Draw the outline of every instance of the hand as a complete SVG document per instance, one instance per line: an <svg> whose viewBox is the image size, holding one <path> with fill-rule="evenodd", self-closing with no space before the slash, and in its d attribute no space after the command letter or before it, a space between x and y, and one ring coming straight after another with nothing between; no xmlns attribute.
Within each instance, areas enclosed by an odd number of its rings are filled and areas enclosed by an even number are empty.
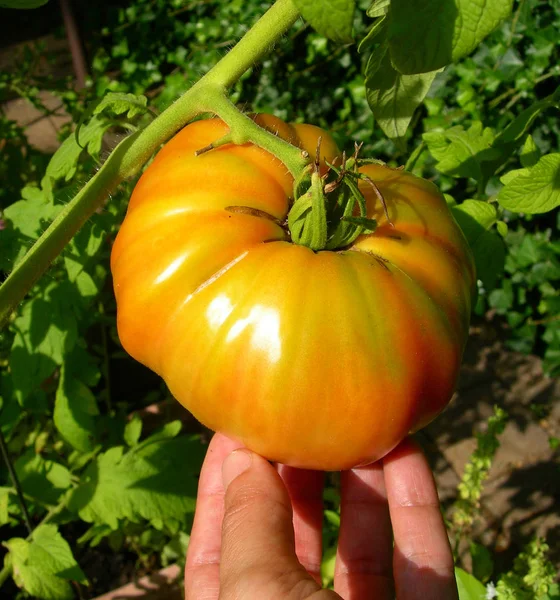
<svg viewBox="0 0 560 600"><path fill-rule="evenodd" d="M341 524L335 572L335 592L320 588L323 473L279 466L277 470L266 460L217 433L211 442L201 473L196 511L187 558L185 584L186 600L331 600L343 598L347 600L406 600L457 600L452 554L441 514L433 476L421 451L412 441L406 440L382 461L341 473Z"/></svg>

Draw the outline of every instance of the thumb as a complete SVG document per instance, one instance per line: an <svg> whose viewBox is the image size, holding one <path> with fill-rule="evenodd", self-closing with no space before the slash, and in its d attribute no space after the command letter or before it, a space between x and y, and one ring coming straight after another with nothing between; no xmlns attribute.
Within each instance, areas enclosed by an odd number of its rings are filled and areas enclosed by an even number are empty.
<svg viewBox="0 0 560 600"><path fill-rule="evenodd" d="M333 593L320 590L319 586L300 564L296 556L292 518L292 509L289 496L278 473L265 459L245 449L239 449L231 453L223 463L222 472L225 492L225 509L222 530L222 548L220 574L220 600L260 598L264 600L281 598L287 600L326 600L340 597Z"/></svg>

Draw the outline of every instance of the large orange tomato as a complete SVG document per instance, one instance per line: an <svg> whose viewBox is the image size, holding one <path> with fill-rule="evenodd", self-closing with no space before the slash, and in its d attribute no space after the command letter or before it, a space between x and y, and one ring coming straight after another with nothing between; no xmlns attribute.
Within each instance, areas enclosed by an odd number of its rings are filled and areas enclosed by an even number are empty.
<svg viewBox="0 0 560 600"><path fill-rule="evenodd" d="M163 377L173 395L207 427L235 438L269 459L294 466L330 470L346 469L381 458L410 432L425 425L446 406L452 396L467 335L475 273L471 253L441 194L433 184L406 172L370 164L360 169L375 182L386 202L390 223L371 185L360 182L370 216L379 223L374 233L360 236L349 248L317 252L291 242L283 224L290 206L293 180L282 163L254 145L226 145L197 157L194 153L227 133L227 127L217 118L189 124L161 150L137 184L112 252L111 262L118 309L118 330L124 349ZM309 125L289 125L271 117L260 117L260 123L313 154L320 135L323 155L330 161L339 153L329 134ZM251 208L242 212L225 209L232 206Z"/></svg>

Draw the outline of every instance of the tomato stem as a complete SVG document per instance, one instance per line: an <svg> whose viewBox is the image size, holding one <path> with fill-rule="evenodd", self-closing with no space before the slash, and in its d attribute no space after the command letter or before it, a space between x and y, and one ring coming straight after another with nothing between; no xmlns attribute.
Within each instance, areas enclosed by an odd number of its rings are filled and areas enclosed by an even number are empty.
<svg viewBox="0 0 560 600"><path fill-rule="evenodd" d="M230 128L230 133L225 136L228 140L236 144L252 143L271 153L283 163L295 179L299 177L309 161L307 153L261 127L245 114L238 110L232 102L217 89L209 88L207 94L208 104L212 106L212 111L220 117Z"/></svg>

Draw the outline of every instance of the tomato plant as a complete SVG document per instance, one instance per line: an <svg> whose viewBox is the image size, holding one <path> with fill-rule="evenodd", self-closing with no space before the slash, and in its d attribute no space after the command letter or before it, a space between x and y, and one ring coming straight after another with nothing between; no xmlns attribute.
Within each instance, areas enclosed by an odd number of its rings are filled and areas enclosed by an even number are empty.
<svg viewBox="0 0 560 600"><path fill-rule="evenodd" d="M368 178L357 181L367 205L367 216L378 224L373 233L361 235L349 245L319 252L292 242L286 223L294 181L282 163L255 145L224 145L198 156L194 153L227 133L227 126L218 119L198 121L186 127L161 150L134 190L124 222L113 247L111 260L118 308L118 332L125 349L164 378L174 396L207 426L238 439L267 458L294 466L332 470L345 469L381 458L409 433L425 425L451 400L467 334L475 274L471 252L438 189L431 183L403 171L376 164L364 165L359 171ZM328 133L308 125L290 126L269 116L260 123L313 154L320 136L323 159L334 161L338 151Z"/></svg>

